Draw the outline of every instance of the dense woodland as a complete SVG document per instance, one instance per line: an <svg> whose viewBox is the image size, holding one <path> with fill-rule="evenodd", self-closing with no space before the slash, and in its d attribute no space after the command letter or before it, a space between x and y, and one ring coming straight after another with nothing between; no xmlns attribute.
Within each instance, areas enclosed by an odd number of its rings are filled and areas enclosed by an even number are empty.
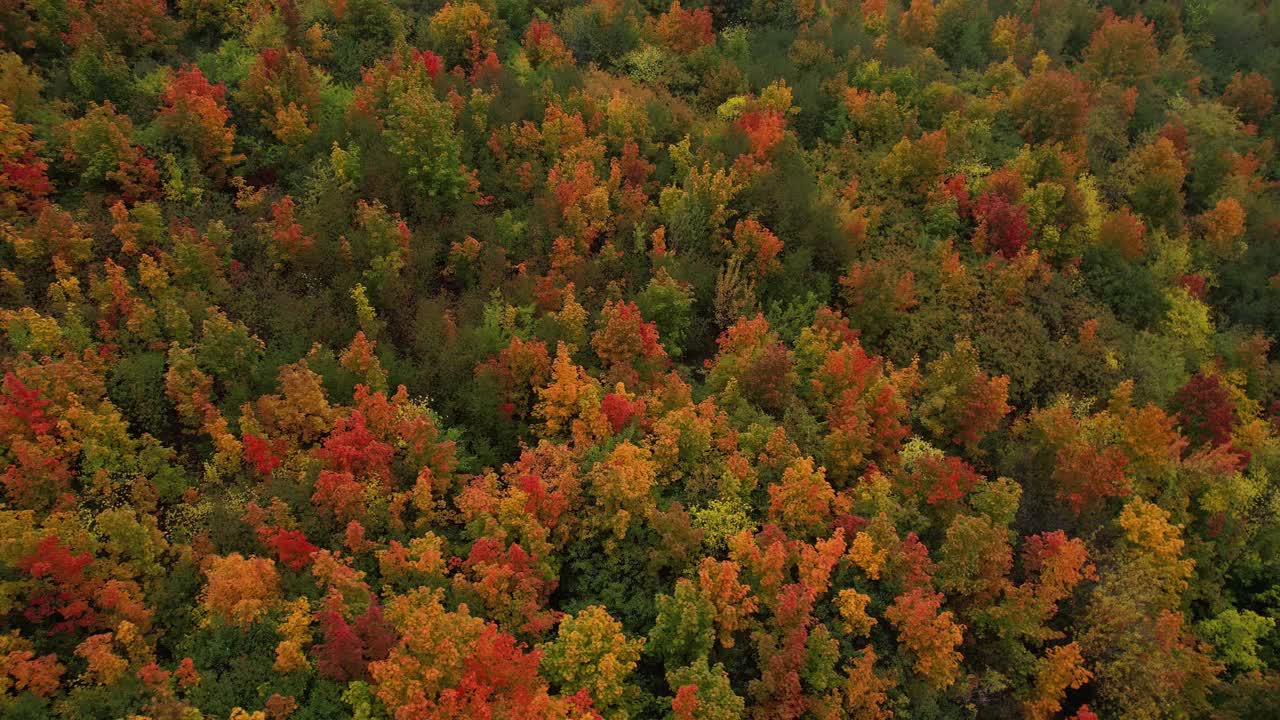
<svg viewBox="0 0 1280 720"><path fill-rule="evenodd" d="M1280 199L1279 1L909 0L424 0L0 0L0 717L119 720L796 719L1280 718Z"/></svg>

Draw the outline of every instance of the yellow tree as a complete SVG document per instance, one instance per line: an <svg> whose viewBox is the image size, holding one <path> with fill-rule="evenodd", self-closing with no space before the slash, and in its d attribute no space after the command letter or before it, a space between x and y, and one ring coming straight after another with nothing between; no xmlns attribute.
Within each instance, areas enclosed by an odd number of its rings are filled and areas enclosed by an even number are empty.
<svg viewBox="0 0 1280 720"><path fill-rule="evenodd" d="M592 605L562 620L555 640L539 647L544 653L541 666L543 673L564 692L571 693L586 690L592 698L596 710L610 720L624 720L630 716L625 707L631 691L627 678L635 668L644 644L643 639L627 639L621 625L602 606Z"/></svg>
<svg viewBox="0 0 1280 720"><path fill-rule="evenodd" d="M1141 720L1168 717L1171 707L1190 713L1208 709L1209 693L1221 668L1206 653L1205 647L1188 632L1180 606L1192 574L1194 561L1183 557L1184 544L1181 527L1170 523L1170 512L1138 497L1125 506L1115 523L1121 539L1100 574L1100 580L1085 615L1085 629L1079 641L1098 685L1100 705L1120 716Z"/></svg>

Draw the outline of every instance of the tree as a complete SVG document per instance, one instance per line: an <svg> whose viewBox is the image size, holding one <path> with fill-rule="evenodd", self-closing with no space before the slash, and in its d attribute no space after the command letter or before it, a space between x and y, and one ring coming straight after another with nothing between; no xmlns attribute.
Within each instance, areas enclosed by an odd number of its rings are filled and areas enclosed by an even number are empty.
<svg viewBox="0 0 1280 720"><path fill-rule="evenodd" d="M1029 76L1013 95L1011 108L1015 118L1020 124L1020 132L1028 142L1037 143L1060 142L1067 145L1072 144L1083 131L1090 107L1088 86L1073 73L1067 70L1046 70Z"/></svg>
<svg viewBox="0 0 1280 720"><path fill-rule="evenodd" d="M36 655L30 642L16 634L0 636L0 688L18 693L29 693L39 698L51 697L60 687L60 679L66 672L65 666L60 663L56 654Z"/></svg>
<svg viewBox="0 0 1280 720"><path fill-rule="evenodd" d="M937 29L937 20L933 0L912 0L908 9L899 17L898 33L903 40L922 47L929 46Z"/></svg>
<svg viewBox="0 0 1280 720"><path fill-rule="evenodd" d="M461 138L455 128L454 113L448 105L437 98L429 86L412 84L391 97L386 118L386 138L390 149L422 198L446 197L458 198L466 186L461 159ZM467 7L478 7L468 3Z"/></svg>
<svg viewBox="0 0 1280 720"><path fill-rule="evenodd" d="M78 450L73 443L60 442L57 419L50 400L44 397L39 389L28 385L12 372L6 372L0 396L0 406L6 419L0 421L0 437L4 442L8 456L4 474L0 477L10 502L21 508L45 507L61 498L70 489L71 471L66 453Z"/></svg>
<svg viewBox="0 0 1280 720"><path fill-rule="evenodd" d="M1033 35L1037 27L1015 15L1007 14L998 18L993 25L991 40L992 47L1004 53L1007 59L1014 61L1020 65L1024 65L1029 59L1036 46L1036 42Z"/></svg>
<svg viewBox="0 0 1280 720"><path fill-rule="evenodd" d="M986 66L989 58L988 43L992 32L993 22L988 5L984 2L975 2L971 0L943 0L937 7L937 31L934 38L933 45L939 55L955 66L975 68Z"/></svg>
<svg viewBox="0 0 1280 720"><path fill-rule="evenodd" d="M224 557L215 556L208 559L205 571L207 583L201 597L201 604L209 618L244 627L264 618L280 600L279 576L274 562L266 558L252 557L247 558L236 552Z"/></svg>
<svg viewBox="0 0 1280 720"><path fill-rule="evenodd" d="M503 415L512 419L524 419L530 416L537 391L545 385L550 376L551 363L546 344L538 340L526 341L513 335L507 346L488 360L476 366L475 374L478 381L492 383L497 391L500 404L497 409Z"/></svg>
<svg viewBox="0 0 1280 720"><path fill-rule="evenodd" d="M1246 122L1259 123L1267 117L1274 106L1275 100L1272 84L1265 76L1255 72L1244 74L1237 71L1232 76L1223 93L1222 102L1229 107L1235 109Z"/></svg>
<svg viewBox="0 0 1280 720"><path fill-rule="evenodd" d="M1150 78L1154 73L1159 57L1152 24L1139 14L1131 18L1118 17L1108 9L1103 15L1101 26L1094 32L1084 53L1084 69L1095 77L1123 84L1138 84Z"/></svg>
<svg viewBox="0 0 1280 720"><path fill-rule="evenodd" d="M894 714L884 706L889 700L887 691L893 688L893 682L880 677L873 668L878 658L872 646L868 645L855 660L850 663L846 669L847 678L842 689L845 701L844 706L851 716L873 720L889 720Z"/></svg>
<svg viewBox="0 0 1280 720"><path fill-rule="evenodd" d="M1181 528L1170 523L1170 513L1139 497L1128 502L1115 523L1123 538L1102 570L1099 585L1092 595L1085 617L1086 628L1079 642L1098 686L1100 702L1130 717L1152 718L1165 717L1167 708L1205 708L1208 694L1221 667L1210 660L1203 645L1187 632L1180 608L1195 562L1183 557L1184 544Z"/></svg>
<svg viewBox="0 0 1280 720"><path fill-rule="evenodd" d="M452 579L452 587L460 596L479 601L475 604L488 617L529 636L540 637L553 626L558 613L548 608L549 598L557 582L537 556L531 555L518 543L505 544L501 541L490 538L480 538L473 545L466 559Z"/></svg>
<svg viewBox="0 0 1280 720"><path fill-rule="evenodd" d="M599 382L572 361L567 347L561 342L557 348L557 355L552 365L550 383L536 391L539 399L534 409L534 417L541 421L540 434L544 437L571 437L582 442L589 442L597 431L605 429L601 422L606 420L600 412L600 399L602 394Z"/></svg>
<svg viewBox="0 0 1280 720"><path fill-rule="evenodd" d="M544 652L541 667L551 681L567 692L587 691L592 699L594 708L606 718L626 718L630 716L626 709L629 694L627 677L635 668L644 643L642 639L628 640L623 633L621 624L614 620L602 606L594 605L561 620L555 641L539 647Z"/></svg>
<svg viewBox="0 0 1280 720"><path fill-rule="evenodd" d="M90 185L113 185L119 188L123 200L132 202L153 198L159 191L159 173L153 160L147 157L142 148L134 144L134 128L129 116L118 113L112 103L108 101L100 105L92 102L82 118L69 122L65 127L67 143L63 153L63 158L81 170L81 181Z"/></svg>
<svg viewBox="0 0 1280 720"><path fill-rule="evenodd" d="M315 237L302 232L302 226L294 216L294 206L293 198L286 195L271 205L271 228L270 235L276 255L282 258L294 260L306 255L315 245Z"/></svg>
<svg viewBox="0 0 1280 720"><path fill-rule="evenodd" d="M905 137L896 144L880 163L880 169L891 182L902 189L922 197L926 196L928 192L942 176L948 165L946 154L948 143L948 136L946 130L937 130L923 134L919 139L912 141Z"/></svg>
<svg viewBox="0 0 1280 720"><path fill-rule="evenodd" d="M824 467L815 467L811 459L806 458L790 464L784 472L780 483L769 485L769 517L793 538L809 538L826 534L834 517L833 502L836 498L834 490L826 480Z"/></svg>
<svg viewBox="0 0 1280 720"><path fill-rule="evenodd" d="M778 258L783 249L783 243L768 229L753 219L740 220L735 226L730 250L731 255L752 266L757 274L762 277L781 268Z"/></svg>
<svg viewBox="0 0 1280 720"><path fill-rule="evenodd" d="M91 553L76 553L56 535L48 534L41 539L30 554L18 560L16 567L36 582L31 589L22 616L30 623L39 624L52 619L51 630L55 634L72 633L97 627L101 621L90 600L102 583L86 571L92 568L95 559ZM42 663L29 669L49 668Z"/></svg>
<svg viewBox="0 0 1280 720"><path fill-rule="evenodd" d="M1241 612L1231 607L1211 619L1200 622L1197 628L1198 634L1213 644L1215 652L1231 669L1247 672L1261 669L1265 664L1258 655L1259 640L1267 635L1275 626L1275 620L1248 610Z"/></svg>
<svg viewBox="0 0 1280 720"><path fill-rule="evenodd" d="M470 615L465 604L450 612L441 605L442 590L416 589L393 599L387 606L387 617L402 635L385 660L370 663L369 670L376 685L376 696L398 718L420 717L435 718L505 717L526 714L536 716L590 717L581 704L550 698L545 681L536 674L541 655L537 650L528 652L511 636Z"/></svg>
<svg viewBox="0 0 1280 720"><path fill-rule="evenodd" d="M938 690L949 688L959 677L962 655L955 649L962 642L964 626L955 623L951 611L940 611L944 596L923 587L915 587L898 596L886 610L885 615L898 632L898 643L914 656L914 670Z"/></svg>
<svg viewBox="0 0 1280 720"><path fill-rule="evenodd" d="M689 53L714 42L713 20L711 12L704 8L685 10L678 0L673 0L667 11L651 21L651 29L666 47L678 52Z"/></svg>
<svg viewBox="0 0 1280 720"><path fill-rule="evenodd" d="M1036 639L1049 639L1059 636L1058 632L1042 626L1057 613L1059 604L1071 596L1079 584L1087 579L1097 579L1096 569L1089 561L1089 554L1083 541L1078 538L1069 538L1061 529L1026 537L1021 552L1022 567L1027 579L1017 587L1008 589L1004 606L997 613L1013 621L1026 610L1030 614L1024 620L1029 623L1015 632Z"/></svg>
<svg viewBox="0 0 1280 720"><path fill-rule="evenodd" d="M809 712L816 714L832 711L839 703L836 687L838 680L834 667L839 655L837 642L826 628L813 617L814 597L812 591L802 585L792 583L782 587L774 608L774 615L763 628L753 633L760 669L760 677L748 684L753 701L752 717L798 719Z"/></svg>
<svg viewBox="0 0 1280 720"><path fill-rule="evenodd" d="M1234 198L1228 197L1217 202L1215 206L1201 214L1197 219L1203 233L1204 239L1213 252L1224 257L1231 257L1236 254L1237 242L1246 230L1246 213L1239 201Z"/></svg>
<svg viewBox="0 0 1280 720"><path fill-rule="evenodd" d="M1210 443L1220 446L1230 442L1233 430L1237 422L1236 413L1229 390L1218 375L1201 372L1193 375L1174 397L1174 405L1184 432L1194 444Z"/></svg>
<svg viewBox="0 0 1280 720"><path fill-rule="evenodd" d="M1003 193L996 192L987 192L979 197L974 209L974 216L978 223L978 228L975 234L975 245L983 249L991 248L1006 258L1014 258L1022 252L1031 236L1032 232L1027 219L1027 211L1021 204L1008 200Z"/></svg>
<svg viewBox="0 0 1280 720"><path fill-rule="evenodd" d="M591 340L593 349L605 368L607 382L619 382L634 388L648 387L669 364L666 352L659 340L656 325L645 321L635 303L615 303L609 300L602 309L600 319Z"/></svg>
<svg viewBox="0 0 1280 720"><path fill-rule="evenodd" d="M226 125L232 114L225 104L226 87L222 84L211 84L199 68L194 67L173 73L160 97L161 105L155 120L165 133L186 147L212 176L219 179L232 167L242 160L243 156L234 154L235 126Z"/></svg>
<svg viewBox="0 0 1280 720"><path fill-rule="evenodd" d="M345 369L358 376L366 387L374 392L383 394L388 393L387 374L375 352L378 343L367 338L363 330L356 332L351 342L339 357L339 364Z"/></svg>
<svg viewBox="0 0 1280 720"><path fill-rule="evenodd" d="M715 622L719 645L727 649L735 646L735 633L745 629L750 625L752 616L758 609L758 603L752 595L750 587L739 580L740 567L732 561L717 561L711 558L704 558L698 568L698 585L704 598L708 599L715 609Z"/></svg>
<svg viewBox="0 0 1280 720"><path fill-rule="evenodd" d="M909 497L923 497L927 504L952 508L977 487L983 477L971 466L956 456L946 456L935 451L915 457L904 463L903 487Z"/></svg>
<svg viewBox="0 0 1280 720"><path fill-rule="evenodd" d="M322 641L314 647L317 669L322 675L343 683L353 679L368 679L368 663L385 660L398 639L391 625L383 618L380 606L372 602L361 616L356 618L354 623L349 623L339 608L325 608L315 614L323 634Z"/></svg>
<svg viewBox="0 0 1280 720"><path fill-rule="evenodd" d="M478 4L471 2L449 2L432 16L429 27L430 36L445 62L451 65L460 63L469 57L478 58L492 50L496 41L496 30L488 13Z"/></svg>
<svg viewBox="0 0 1280 720"><path fill-rule="evenodd" d="M545 64L552 67L560 67L574 64L573 55L566 46L563 40L550 22L539 19L533 19L526 28L522 41L522 45L529 54L531 61L537 64Z"/></svg>
<svg viewBox="0 0 1280 720"><path fill-rule="evenodd" d="M226 471L235 470L239 465L243 450L241 444L230 431L228 422L214 402L213 379L198 367L193 352L174 343L169 350L169 367L165 376L165 391L176 408L178 416L187 427L204 433L212 440L215 448L214 463L220 469Z"/></svg>
<svg viewBox="0 0 1280 720"><path fill-rule="evenodd" d="M309 564L311 557L319 548L308 541L305 534L296 530L284 530L280 528L263 528L259 533L264 545L268 546L274 553L281 564L295 572L303 569Z"/></svg>
<svg viewBox="0 0 1280 720"><path fill-rule="evenodd" d="M1127 208L1122 208L1107 215L1100 226L1098 239L1101 244L1114 248L1128 261L1133 262L1142 258L1146 252L1146 228L1141 219L1135 215Z"/></svg>
<svg viewBox="0 0 1280 720"><path fill-rule="evenodd" d="M277 634L282 638L275 648L275 660L272 667L278 672L286 673L298 670L307 670L311 667L306 656L306 646L311 643L313 635L311 631L312 615L310 602L304 597L288 603L283 620L276 629Z"/></svg>
<svg viewBox="0 0 1280 720"><path fill-rule="evenodd" d="M921 423L940 441L960 445L970 452L974 451L985 436L996 429L1001 421L1012 409L1007 403L1009 379L1005 376L991 377L979 368L977 351L969 340L962 338L956 342L955 347L929 364L923 376L922 398L916 410Z"/></svg>
<svg viewBox="0 0 1280 720"><path fill-rule="evenodd" d="M46 175L47 163L38 155L43 143L32 137L32 126L15 121L12 110L5 102L0 102L0 158L0 209L1 217L9 217L21 212L26 213L41 209L46 203L45 198L54 190Z"/></svg>
<svg viewBox="0 0 1280 720"><path fill-rule="evenodd" d="M681 578L676 583L673 595L660 594L656 599L657 615L653 627L649 634L649 644L662 659L669 671L707 658L715 642L715 605L689 579Z"/></svg>
<svg viewBox="0 0 1280 720"><path fill-rule="evenodd" d="M1134 209L1149 222L1163 227L1176 226L1184 203L1182 188L1187 172L1172 143L1168 138L1161 137L1151 143L1134 149L1119 167L1123 191Z"/></svg>
<svg viewBox="0 0 1280 720"><path fill-rule="evenodd" d="M665 350L671 358L678 358L683 354L684 344L694 317L694 293L688 285L677 280L664 267L659 269L635 300L644 318L655 325Z"/></svg>
<svg viewBox="0 0 1280 720"><path fill-rule="evenodd" d="M1008 583L1006 578L1014 562L1007 531L990 518L957 514L948 527L940 551L935 579L939 588L948 593L967 597L979 606L991 604L1002 594Z"/></svg>
<svg viewBox="0 0 1280 720"><path fill-rule="evenodd" d="M241 407L242 427L265 432L270 437L285 440L295 446L310 444L318 440L329 431L334 421L335 410L330 406L320 375L311 370L304 358L297 363L281 366L278 373L280 393L262 396Z"/></svg>
<svg viewBox="0 0 1280 720"><path fill-rule="evenodd" d="M1130 492L1130 482L1126 473L1128 459L1119 448L1113 446L1100 449L1083 438L1062 447L1055 458L1052 479L1056 488L1057 497L1067 501L1076 513L1096 507L1108 497L1126 497Z"/></svg>
<svg viewBox="0 0 1280 720"><path fill-rule="evenodd" d="M746 138L751 151L750 158L757 162L767 162L771 152L781 143L785 136L786 126L786 116L778 109L766 108L746 110L734 122L734 128Z"/></svg>
<svg viewBox="0 0 1280 720"><path fill-rule="evenodd" d="M675 693L672 703L675 720L735 720L744 716L746 703L732 689L729 676L722 664L709 666L705 658L700 658L692 664L667 672L667 682Z"/></svg>
<svg viewBox="0 0 1280 720"><path fill-rule="evenodd" d="M167 16L164 4L153 0L114 0L104 3L72 3L69 7L71 17L67 43L73 47L100 42L111 48L117 48L129 55L136 55L162 50L171 43L178 30L173 20Z"/></svg>
<svg viewBox="0 0 1280 720"><path fill-rule="evenodd" d="M767 410L777 412L783 409L793 393L796 381L791 354L763 316L758 314L752 318L742 318L725 330L717 340L719 352L709 367L708 381L713 387L726 388L731 381L747 399Z"/></svg>
<svg viewBox="0 0 1280 720"><path fill-rule="evenodd" d="M592 523L612 533L611 548L613 541L620 541L625 537L630 526L647 516L648 510L654 506L653 494L657 481L656 467L649 450L624 440L611 451L608 456L594 466L588 479L592 493L595 497L598 517L592 519Z"/></svg>
<svg viewBox="0 0 1280 720"><path fill-rule="evenodd" d="M1092 676L1084 666L1084 661L1078 644L1073 642L1066 645L1055 646L1048 649L1043 657L1037 661L1035 672L1035 682L1031 699L1023 701L1023 708L1027 717L1033 720L1049 720L1059 714L1067 690L1080 689Z"/></svg>
<svg viewBox="0 0 1280 720"><path fill-rule="evenodd" d="M237 99L258 117L264 128L286 145L298 145L305 141L315 128L321 104L321 87L306 57L300 51L269 48L261 50L247 77L239 85Z"/></svg>
<svg viewBox="0 0 1280 720"><path fill-rule="evenodd" d="M319 448L313 450L313 455L322 462L326 469L336 472L348 473L364 478L376 479L388 483L392 478L391 464L396 450L388 443L378 438L370 424L364 412L358 408L352 410L348 416L339 420Z"/></svg>
<svg viewBox="0 0 1280 720"><path fill-rule="evenodd" d="M841 629L854 636L867 636L878 621L872 617L865 611L871 601L871 597L851 588L840 590L836 600L841 619Z"/></svg>

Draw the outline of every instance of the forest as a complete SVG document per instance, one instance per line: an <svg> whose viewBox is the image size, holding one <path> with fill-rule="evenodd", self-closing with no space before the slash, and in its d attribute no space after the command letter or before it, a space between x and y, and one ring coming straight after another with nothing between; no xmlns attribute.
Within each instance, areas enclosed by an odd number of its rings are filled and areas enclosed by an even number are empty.
<svg viewBox="0 0 1280 720"><path fill-rule="evenodd" d="M8 720L1119 720L1280 718L1280 122L1280 2L1270 0L625 0L0 0L0 716Z"/></svg>

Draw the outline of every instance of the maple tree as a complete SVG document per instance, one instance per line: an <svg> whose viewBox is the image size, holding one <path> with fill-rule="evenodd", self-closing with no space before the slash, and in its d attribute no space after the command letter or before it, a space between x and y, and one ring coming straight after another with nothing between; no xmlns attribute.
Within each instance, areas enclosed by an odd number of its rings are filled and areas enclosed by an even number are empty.
<svg viewBox="0 0 1280 720"><path fill-rule="evenodd" d="M900 643L915 656L914 670L936 688L945 688L957 680L961 655L954 648L961 643L964 626L955 623L949 610L940 612L942 595L917 587L897 597L885 612L885 616L898 631Z"/></svg>
<svg viewBox="0 0 1280 720"><path fill-rule="evenodd" d="M1020 133L1029 141L1041 143L1055 141L1070 145L1084 129L1088 114L1090 101L1088 87L1069 70L1046 70L1031 75L1018 89L1013 101L1013 112L1021 122Z"/></svg>
<svg viewBox="0 0 1280 720"><path fill-rule="evenodd" d="M741 717L746 705L742 698L734 693L723 665L708 667L705 660L699 660L690 665L667 673L667 683L676 690L671 704L675 717L681 720L725 720Z"/></svg>
<svg viewBox="0 0 1280 720"><path fill-rule="evenodd" d="M979 197L974 208L974 216L979 225L974 241L985 247L989 247L1007 258L1016 257L1026 246L1031 233L1026 217L1026 211L1022 206L1009 200L1000 192L986 192Z"/></svg>
<svg viewBox="0 0 1280 720"><path fill-rule="evenodd" d="M1237 420L1235 411L1229 391L1218 376L1211 374L1197 373L1178 391L1175 400L1184 431L1193 443L1210 442L1216 445L1228 443Z"/></svg>
<svg viewBox="0 0 1280 720"><path fill-rule="evenodd" d="M898 24L898 34L906 41L923 46L928 46L937 30L937 22L935 6L932 0L912 0L908 9L900 16Z"/></svg>
<svg viewBox="0 0 1280 720"><path fill-rule="evenodd" d="M791 354L770 329L767 321L761 314L751 319L743 318L722 333L717 340L719 352L709 370L710 381L718 385L734 381L747 397L767 409L776 411L782 409L793 392L796 381Z"/></svg>
<svg viewBox="0 0 1280 720"><path fill-rule="evenodd" d="M978 367L976 350L968 339L960 339L951 352L944 353L930 366L924 379L919 410L922 424L931 430L939 440L956 443L972 451L986 434L992 431L1001 420L1011 409L1007 402L1009 379L1003 376L992 377Z"/></svg>
<svg viewBox="0 0 1280 720"><path fill-rule="evenodd" d="M81 180L87 184L96 185L114 183L120 188L122 199L129 201L145 200L155 196L159 186L159 173L154 162L134 140L135 129L129 116L120 114L111 102L107 101L100 105L93 103L83 117L67 124L67 143L63 158L74 166L82 168Z"/></svg>
<svg viewBox="0 0 1280 720"><path fill-rule="evenodd" d="M1206 654L1202 642L1192 636L1183 625L1182 615L1174 610L1187 587L1195 562L1182 556L1185 544L1180 528L1169 521L1170 513L1139 497L1126 505L1116 522L1125 539L1117 549L1112 572L1106 572L1087 612L1089 627L1081 643L1087 657L1096 658L1093 673L1100 688L1100 702L1138 717L1159 717L1161 700L1171 691L1183 707L1203 706L1215 675L1222 669ZM1159 637L1160 641L1147 645L1145 637ZM1148 661L1134 662L1137 657L1145 657Z"/></svg>
<svg viewBox="0 0 1280 720"><path fill-rule="evenodd" d="M1101 25L1094 32L1084 53L1084 66L1090 73L1105 79L1126 84L1132 84L1149 78L1159 56L1159 51L1156 45L1154 27L1141 14L1130 18L1119 17L1112 11L1107 11L1103 16Z"/></svg>
<svg viewBox="0 0 1280 720"><path fill-rule="evenodd" d="M1274 106L1275 100L1272 83L1264 76L1255 72L1244 74L1237 71L1232 76L1223 93L1223 101L1229 107L1235 108L1246 120L1253 122L1260 122L1268 115Z"/></svg>
<svg viewBox="0 0 1280 720"><path fill-rule="evenodd" d="M305 140L312 130L319 110L321 89L305 56L297 50L264 49L260 52L256 61L239 88L239 100L258 115L263 126L282 142L288 145L295 145Z"/></svg>
<svg viewBox="0 0 1280 720"><path fill-rule="evenodd" d="M599 323L591 339L592 347L604 365L607 373L606 378L633 387L639 387L653 382L667 363L667 355L659 340L656 327L652 322L646 322L641 315L638 307L633 303L620 304L606 303L602 309Z"/></svg>
<svg viewBox="0 0 1280 720"><path fill-rule="evenodd" d="M165 90L161 96L161 105L156 120L166 132L183 144L206 168L215 173L223 173L244 158L234 153L235 127L226 125L232 114L225 104L226 89L223 84L211 84L199 68L189 68L173 73Z"/></svg>
<svg viewBox="0 0 1280 720"><path fill-rule="evenodd" d="M205 571L208 581L202 596L202 606L206 608L210 618L243 626L254 622L264 616L279 599L279 575L272 560L258 557L245 557L237 553L220 558L211 558Z"/></svg>
<svg viewBox="0 0 1280 720"><path fill-rule="evenodd" d="M1204 234L1204 239L1215 252L1229 256L1233 251L1235 242L1246 232L1246 212L1238 200L1229 197L1221 200L1212 208L1203 213L1199 218Z"/></svg>
<svg viewBox="0 0 1280 720"><path fill-rule="evenodd" d="M769 507L770 518L791 535L798 537L807 537L821 534L830 524L833 513L834 490L826 480L824 468L815 468L811 460L806 459L793 464L784 471L781 482L769 487L770 502Z"/></svg>
<svg viewBox="0 0 1280 720"><path fill-rule="evenodd" d="M53 186L47 176L47 163L38 155L43 143L32 137L32 126L16 120L10 107L4 103L0 103L0 133L5 149L0 157L0 186L4 193L0 196L6 216L39 209L47 202L43 199L52 192Z"/></svg>
<svg viewBox="0 0 1280 720"><path fill-rule="evenodd" d="M324 609L316 613L315 617L320 630L321 641L314 646L317 671L325 676L341 682L357 679L368 679L368 663L386 659L397 638L393 628L383 617L380 607L376 604L370 604L364 613L349 623L340 610Z"/></svg>
<svg viewBox="0 0 1280 720"><path fill-rule="evenodd" d="M1128 197L1132 207L1153 223L1168 224L1182 208L1185 198L1182 188L1187 172L1183 162L1179 158L1174 144L1168 138L1162 137L1153 143L1133 149L1124 166Z"/></svg>
<svg viewBox="0 0 1280 720"><path fill-rule="evenodd" d="M535 556L531 555L516 542L504 549L501 543L488 538L481 538L473 546L461 568L461 572L453 577L453 586L460 594L477 598L488 615L533 636L540 636L553 624L556 613L545 608L548 598L555 585L555 581L546 577Z"/></svg>
<svg viewBox="0 0 1280 720"><path fill-rule="evenodd" d="M653 30L666 46L680 52L690 52L713 42L712 14L705 8L685 10L678 0L674 0L669 8L654 20Z"/></svg>
<svg viewBox="0 0 1280 720"><path fill-rule="evenodd" d="M450 107L439 99L429 87L413 84L391 98L386 120L386 139L392 153L399 159L418 191L427 196L460 194L464 186L460 153L461 147L454 125L454 116ZM475 4L469 3L465 7L478 8Z"/></svg>
<svg viewBox="0 0 1280 720"><path fill-rule="evenodd" d="M1143 221L1126 208L1109 215L1104 219L1099 229L1099 241L1115 248L1128 260L1138 260L1146 253L1146 228Z"/></svg>
<svg viewBox="0 0 1280 720"><path fill-rule="evenodd" d="M575 615L567 616L560 621L554 641L542 647L544 653L541 663L550 680L569 693L585 690L592 698L592 706L606 718L628 716L623 708L627 699L627 677L635 668L643 641L626 639L619 624L602 606L589 606Z"/></svg>

